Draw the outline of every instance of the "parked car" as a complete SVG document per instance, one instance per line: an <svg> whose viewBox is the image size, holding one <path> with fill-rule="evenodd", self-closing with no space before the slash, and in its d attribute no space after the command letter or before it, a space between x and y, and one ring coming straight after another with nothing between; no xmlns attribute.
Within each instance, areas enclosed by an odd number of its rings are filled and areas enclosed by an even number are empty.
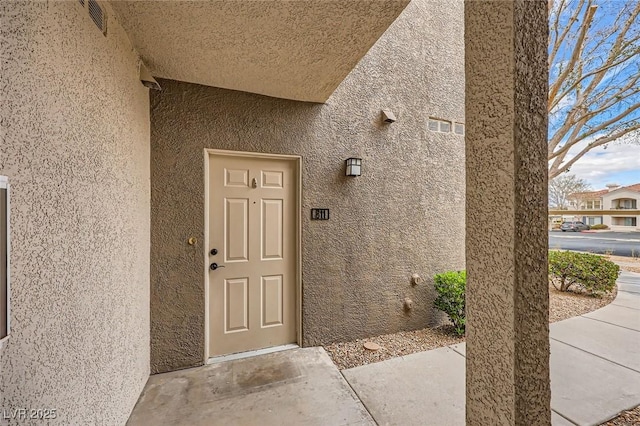
<svg viewBox="0 0 640 426"><path fill-rule="evenodd" d="M562 232L570 231L579 232L583 230L589 230L591 226L584 224L585 223L578 221L567 222L563 222L561 228Z"/></svg>

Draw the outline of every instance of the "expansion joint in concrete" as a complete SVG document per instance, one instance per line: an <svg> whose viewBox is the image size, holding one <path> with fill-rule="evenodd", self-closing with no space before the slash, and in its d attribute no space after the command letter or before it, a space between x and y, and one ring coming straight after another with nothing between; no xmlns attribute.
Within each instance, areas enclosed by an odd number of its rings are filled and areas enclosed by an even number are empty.
<svg viewBox="0 0 640 426"><path fill-rule="evenodd" d="M375 424L377 426L379 426L379 424L372 414L371 411L365 402L361 399L356 391L353 387L351 383L347 379L342 372L340 369L340 373L344 380L347 384L353 393L356 398L360 401L363 406Z"/></svg>
<svg viewBox="0 0 640 426"><path fill-rule="evenodd" d="M588 320L596 321L614 326L630 330L636 332L638 332L638 330L628 327L602 320L601 319L593 318L585 316L581 316L581 318L590 319Z"/></svg>
<svg viewBox="0 0 640 426"><path fill-rule="evenodd" d="M594 353L586 350L578 346L573 345L565 342L561 340L551 337L550 339L562 344L566 345L590 355L601 359L608 362L616 365L630 370L636 372L640 373L640 371L620 363L614 361L610 359ZM620 328L626 328L625 326Z"/></svg>
<svg viewBox="0 0 640 426"><path fill-rule="evenodd" d="M577 423L573 421L572 420L561 413L557 411L552 409L551 411L561 417L565 420L574 425L579 426L579 423Z"/></svg>

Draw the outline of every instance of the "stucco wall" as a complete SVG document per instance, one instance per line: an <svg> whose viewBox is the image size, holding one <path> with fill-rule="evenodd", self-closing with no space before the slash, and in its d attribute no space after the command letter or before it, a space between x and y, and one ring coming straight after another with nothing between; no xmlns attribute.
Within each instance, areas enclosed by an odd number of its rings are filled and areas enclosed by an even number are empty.
<svg viewBox="0 0 640 426"><path fill-rule="evenodd" d="M551 425L549 371L549 291L547 262L548 234L546 229L548 209L547 114L547 33L547 1L516 0L512 1L465 1L466 117L469 125L466 139L467 203L466 251L467 271L466 306L466 424L470 426L503 425Z"/></svg>
<svg viewBox="0 0 640 426"><path fill-rule="evenodd" d="M123 26L154 76L205 85L243 91L294 100L324 102L385 30L404 9L410 0L359 1L328 0L310 1L139 1L114 1L113 7L121 18Z"/></svg>
<svg viewBox="0 0 640 426"><path fill-rule="evenodd" d="M148 90L137 80L137 55L108 8L108 36L104 37L77 1L21 2L0 2L0 174L9 176L12 186L12 334L0 354L0 408L56 409L58 424L124 424L149 375L149 109Z"/></svg>
<svg viewBox="0 0 640 426"><path fill-rule="evenodd" d="M204 352L204 272L203 239L204 207L203 148L209 148L303 155L303 344L313 345L423 327L444 320L433 308L433 273L464 267L464 136L431 132L427 128L429 116L456 121L464 120L463 19L462 1L448 3L414 0L357 66L325 104L308 104L166 80L160 82L164 90L151 95L152 234L151 269L152 373L202 364ZM344 177L344 160L351 156L363 157L363 173L359 178ZM330 208L330 221L309 221L312 207ZM388 107L397 115L397 123L381 124L380 111ZM405 296L415 300L414 309L408 314L402 309ZM411 273L418 273L426 279L415 288L410 285ZM199 244L189 247L186 239L197 236Z"/></svg>
<svg viewBox="0 0 640 426"><path fill-rule="evenodd" d="M640 216L633 215L634 212L625 211L625 209L618 209L615 214L609 215L603 215L603 223L608 226L613 230L618 231L640 231ZM640 194L635 191L625 190L621 188L602 195L602 203L603 209L608 210L615 206L614 200L621 199L625 199L636 200L636 209L632 210L640 209ZM636 217L636 226L630 225L620 225L622 218L632 218Z"/></svg>

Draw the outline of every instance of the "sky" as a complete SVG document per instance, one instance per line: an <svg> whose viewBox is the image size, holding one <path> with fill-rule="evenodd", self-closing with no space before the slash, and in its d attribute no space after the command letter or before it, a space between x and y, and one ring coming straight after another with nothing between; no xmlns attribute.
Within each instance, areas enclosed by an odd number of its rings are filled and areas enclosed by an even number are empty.
<svg viewBox="0 0 640 426"><path fill-rule="evenodd" d="M595 148L587 153L572 166L569 173L585 180L595 190L600 189L604 189L606 184L611 183L616 183L624 186L636 183L640 183L640 134L633 143L626 142L610 143L605 150L603 147Z"/></svg>

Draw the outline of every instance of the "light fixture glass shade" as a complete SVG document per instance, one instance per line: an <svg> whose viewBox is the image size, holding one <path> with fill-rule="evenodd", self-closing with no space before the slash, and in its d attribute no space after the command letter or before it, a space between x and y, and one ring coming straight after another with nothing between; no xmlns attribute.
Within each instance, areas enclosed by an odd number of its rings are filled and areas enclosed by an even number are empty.
<svg viewBox="0 0 640 426"><path fill-rule="evenodd" d="M358 158L348 158L346 161L346 176L360 176L361 174L361 169L362 159Z"/></svg>

